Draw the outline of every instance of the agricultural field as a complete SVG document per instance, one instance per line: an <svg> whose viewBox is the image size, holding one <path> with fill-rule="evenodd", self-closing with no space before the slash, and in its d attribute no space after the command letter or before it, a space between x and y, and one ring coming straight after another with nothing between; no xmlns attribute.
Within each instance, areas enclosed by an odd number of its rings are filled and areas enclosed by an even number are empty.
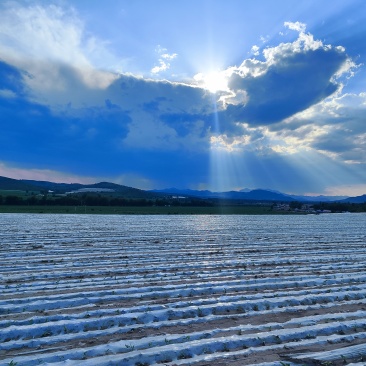
<svg viewBox="0 0 366 366"><path fill-rule="evenodd" d="M365 366L366 358L366 214L291 215L112 215L0 214L0 365L30 366L43 364L58 365L102 365L141 366L154 365L237 366L241 365L272 366L331 365Z"/></svg>

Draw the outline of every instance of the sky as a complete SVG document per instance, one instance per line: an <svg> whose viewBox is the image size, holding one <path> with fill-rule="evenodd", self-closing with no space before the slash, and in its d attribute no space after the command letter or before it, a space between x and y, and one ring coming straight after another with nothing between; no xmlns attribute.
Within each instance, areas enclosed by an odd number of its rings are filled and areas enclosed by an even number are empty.
<svg viewBox="0 0 366 366"><path fill-rule="evenodd" d="M294 194L356 196L366 193L366 3L362 0L301 0L296 2L289 0L142 0L14 1L2 0L0 7L0 175L20 179L89 183L108 181L143 189L183 188L218 191L264 188Z"/></svg>

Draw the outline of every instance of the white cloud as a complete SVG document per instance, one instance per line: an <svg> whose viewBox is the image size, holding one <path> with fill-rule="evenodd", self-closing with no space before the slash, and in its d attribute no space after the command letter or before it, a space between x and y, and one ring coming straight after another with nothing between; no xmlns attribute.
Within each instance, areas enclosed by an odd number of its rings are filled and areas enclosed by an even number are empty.
<svg viewBox="0 0 366 366"><path fill-rule="evenodd" d="M306 148L316 150L336 161L341 161L347 164L364 164L366 161L366 131L364 125L364 117L366 113L366 93L348 94L332 96L306 110L295 115L276 126L271 127L270 135L273 140L280 140L288 146L293 146L299 149Z"/></svg>
<svg viewBox="0 0 366 366"><path fill-rule="evenodd" d="M219 133L213 134L210 137L211 149L212 150L241 153L239 152L257 152L264 153L263 146L267 152L271 152L270 146L272 142L271 138L273 136L266 127L260 127L252 128L247 124L236 123L236 134Z"/></svg>
<svg viewBox="0 0 366 366"><path fill-rule="evenodd" d="M299 32L297 37L293 42L282 43L273 47L268 47L263 50L264 61L253 58L244 60L240 66L231 68L226 71L230 76L228 85L230 93L224 98L225 105L235 122L245 122L254 125L267 125L280 122L294 115L300 111L304 111L330 96L341 92L343 86L340 78L351 74L356 65L346 54L344 48L325 44L321 41L314 39L313 35L305 32L306 28L305 24L286 22L286 26Z"/></svg>
<svg viewBox="0 0 366 366"><path fill-rule="evenodd" d="M344 75L346 75L347 80L355 75L355 70L363 65L361 64L357 64L352 60L348 58L343 64L342 66L335 75L334 78L339 78ZM345 49L342 47L338 47L339 50L341 50L341 52L345 52Z"/></svg>
<svg viewBox="0 0 366 366"><path fill-rule="evenodd" d="M159 60L159 66L154 66L151 70L151 71L153 74L157 74L163 71L166 71L170 66L171 65L161 60Z"/></svg>
<svg viewBox="0 0 366 366"><path fill-rule="evenodd" d="M259 51L260 47L256 45L253 45L251 49L251 51L254 56L258 56L259 55Z"/></svg>
<svg viewBox="0 0 366 366"><path fill-rule="evenodd" d="M306 24L302 23L297 21L298 22L285 22L284 25L290 29L293 30L300 32L305 32L306 28Z"/></svg>
<svg viewBox="0 0 366 366"><path fill-rule="evenodd" d="M71 8L68 12L54 5L44 7L37 5L26 7L22 7L18 4L14 3L8 3L4 5L0 14L1 50L7 57L17 59L21 57L41 61L45 59L67 63L75 62L81 64L89 64L86 58L80 50L82 35L82 25L76 17Z"/></svg>
<svg viewBox="0 0 366 366"><path fill-rule="evenodd" d="M332 46L328 45L324 46L320 40L314 40L313 35L300 32L299 36L294 42L288 43L282 43L276 47L272 47L266 48L263 52L264 58L265 56L267 66L270 66L275 63L287 56L290 56L297 53L305 53L309 51L314 51L320 49L332 49Z"/></svg>
<svg viewBox="0 0 366 366"><path fill-rule="evenodd" d="M0 89L0 97L7 98L11 99L16 97L16 93L13 92L13 91L6 89Z"/></svg>
<svg viewBox="0 0 366 366"><path fill-rule="evenodd" d="M269 36L268 35L266 36L260 36L260 39L263 44L268 42Z"/></svg>
<svg viewBox="0 0 366 366"><path fill-rule="evenodd" d="M298 148L293 146L294 145L289 145L285 146L281 144L282 145L272 145L271 148L273 151L279 154L289 155L290 154L294 154L298 152L299 151Z"/></svg>
<svg viewBox="0 0 366 366"><path fill-rule="evenodd" d="M225 134L220 134L222 135L215 135L210 138L211 149L216 150L221 150L229 152L239 152L243 150L245 146L247 146L250 142L250 136L248 135L237 136L233 137L229 137Z"/></svg>
<svg viewBox="0 0 366 366"><path fill-rule="evenodd" d="M151 74L157 74L161 72L163 72L169 69L171 65L169 62L173 60L178 56L177 53L168 53L166 48L162 48L159 44L155 51L159 56L158 63L160 64L155 66L151 69Z"/></svg>
<svg viewBox="0 0 366 366"><path fill-rule="evenodd" d="M52 4L47 6L35 5L23 6L14 2L1 3L0 20L0 58L6 62L26 71L28 75L25 79L34 92L46 93L52 89L66 90L68 84L67 75L63 74L65 68L73 69L73 78L78 78L87 88L104 89L115 79L115 75L109 72L97 70L92 61L94 55L111 61L113 57L106 47L105 42L100 41L93 37L87 37L83 24L77 16L76 12L71 8L62 8Z"/></svg>
<svg viewBox="0 0 366 366"><path fill-rule="evenodd" d="M164 54L163 55L162 53L161 58L165 60L170 61L176 58L177 57L177 53L170 54L166 53Z"/></svg>

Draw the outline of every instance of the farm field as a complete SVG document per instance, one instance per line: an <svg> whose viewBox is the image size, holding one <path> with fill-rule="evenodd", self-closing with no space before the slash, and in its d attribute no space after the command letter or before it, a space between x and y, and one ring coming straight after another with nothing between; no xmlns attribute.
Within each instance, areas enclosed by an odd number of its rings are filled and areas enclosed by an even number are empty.
<svg viewBox="0 0 366 366"><path fill-rule="evenodd" d="M361 366L366 364L366 214L282 215L114 215L0 214L0 365L30 366L44 364L57 365L102 365L141 366L154 365L237 366L241 365L264 366L337 365Z"/></svg>

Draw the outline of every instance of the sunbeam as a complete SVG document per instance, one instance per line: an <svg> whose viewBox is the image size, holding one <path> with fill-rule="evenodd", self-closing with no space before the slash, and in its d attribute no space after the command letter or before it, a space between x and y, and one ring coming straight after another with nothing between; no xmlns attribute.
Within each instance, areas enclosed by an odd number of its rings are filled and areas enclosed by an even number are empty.
<svg viewBox="0 0 366 366"><path fill-rule="evenodd" d="M263 188L288 193L339 191L338 187L361 187L366 181L365 119L366 111L366 76L364 39L366 34L366 2L359 0L335 0L330 8L325 0L301 2L293 13L293 1L284 0L279 3L268 0L256 2L232 1L165 2L160 8L153 2L117 1L105 2L28 0L24 1L0 1L0 87L1 145L0 172L18 179L43 177L45 181L108 181L142 189L164 190L170 187L186 189L211 189L217 191Z"/></svg>
<svg viewBox="0 0 366 366"><path fill-rule="evenodd" d="M206 74L200 73L199 73L194 76L194 80L198 83L198 85L204 89L208 90L209 92L214 93L221 91L228 91L228 78L225 72L219 71L214 71Z"/></svg>

